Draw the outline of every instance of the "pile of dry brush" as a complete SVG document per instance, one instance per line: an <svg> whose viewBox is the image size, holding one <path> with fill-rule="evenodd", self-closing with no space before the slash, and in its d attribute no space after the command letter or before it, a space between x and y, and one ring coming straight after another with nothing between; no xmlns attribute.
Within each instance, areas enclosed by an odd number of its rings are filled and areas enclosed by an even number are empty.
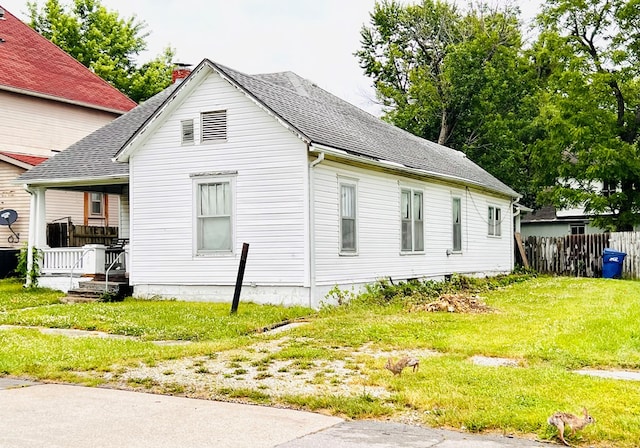
<svg viewBox="0 0 640 448"><path fill-rule="evenodd" d="M430 312L485 313L491 313L497 311L486 305L479 295L471 295L463 293L457 293L455 294L444 294L432 301L427 303L413 304L408 309L409 312Z"/></svg>

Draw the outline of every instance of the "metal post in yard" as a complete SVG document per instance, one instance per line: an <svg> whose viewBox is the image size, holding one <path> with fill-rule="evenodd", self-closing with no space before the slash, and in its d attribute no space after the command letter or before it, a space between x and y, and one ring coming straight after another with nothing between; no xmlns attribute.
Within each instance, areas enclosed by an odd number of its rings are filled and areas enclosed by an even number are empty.
<svg viewBox="0 0 640 448"><path fill-rule="evenodd" d="M231 310L231 314L235 314L238 308L240 296L244 274L245 270L247 257L248 253L249 245L248 243L243 243L243 247L242 249L239 268L236 282L234 295Z"/></svg>

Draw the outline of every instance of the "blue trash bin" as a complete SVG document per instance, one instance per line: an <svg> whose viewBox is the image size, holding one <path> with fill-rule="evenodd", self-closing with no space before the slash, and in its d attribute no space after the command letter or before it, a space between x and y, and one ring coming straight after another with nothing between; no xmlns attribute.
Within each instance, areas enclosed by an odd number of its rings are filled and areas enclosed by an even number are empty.
<svg viewBox="0 0 640 448"><path fill-rule="evenodd" d="M621 278L623 262L626 255L626 253L607 248L605 248L603 252L602 278Z"/></svg>

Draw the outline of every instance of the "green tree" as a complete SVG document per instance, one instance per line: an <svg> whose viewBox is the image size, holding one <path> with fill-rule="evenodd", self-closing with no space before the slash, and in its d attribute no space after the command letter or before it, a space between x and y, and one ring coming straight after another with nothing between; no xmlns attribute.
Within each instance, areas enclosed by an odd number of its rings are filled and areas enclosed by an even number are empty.
<svg viewBox="0 0 640 448"><path fill-rule="evenodd" d="M417 135L463 151L474 161L530 199L534 196L530 183L528 143L537 138L532 123L538 112L536 102L532 100L536 91L536 75L529 60L524 56L517 9L510 6L500 9L492 8L483 3L471 5L464 11L449 2L437 0L424 0L418 4L406 6L394 0L383 0L375 5L370 24L361 29L361 48L356 54L365 73L373 79L378 98L384 107L386 120Z"/></svg>
<svg viewBox="0 0 640 448"><path fill-rule="evenodd" d="M146 39L149 34L145 32L146 24L133 17L122 19L116 11L109 11L97 0L74 0L70 6L63 6L59 0L47 0L39 10L37 2L28 2L30 17L30 26L43 36L50 40L105 80L137 102L145 100L169 85L171 81L173 50L167 48L162 55L139 67L135 64L137 56L146 49Z"/></svg>
<svg viewBox="0 0 640 448"><path fill-rule="evenodd" d="M541 184L550 186L539 198L558 206L584 206L587 212L600 215L593 224L607 230L629 230L640 223L640 155L638 151L640 120L639 52L640 48L640 0L547 0L539 19L541 34L532 51L538 71L546 76L546 87L540 103L540 114L536 121L546 133L537 143L535 149L539 163L547 167L547 174L539 179Z"/></svg>

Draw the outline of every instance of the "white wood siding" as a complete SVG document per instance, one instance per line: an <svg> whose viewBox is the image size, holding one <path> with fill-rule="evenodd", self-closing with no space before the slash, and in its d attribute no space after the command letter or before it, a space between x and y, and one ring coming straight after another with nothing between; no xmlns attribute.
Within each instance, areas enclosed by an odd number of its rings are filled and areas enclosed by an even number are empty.
<svg viewBox="0 0 640 448"><path fill-rule="evenodd" d="M314 206L316 251L315 255L316 279L318 286L344 285L371 282L384 277L398 279L429 277L437 278L451 273L486 273L508 271L512 269L512 225L510 203L507 199L490 196L477 190L440 183L404 179L399 176L354 168L330 162L324 162L314 168ZM424 190L425 253L401 254L400 186L407 186ZM338 175L358 180L358 254L354 256L339 256ZM452 248L452 200L454 196L460 197L462 205L462 253L447 255L447 250ZM502 214L501 237L488 237L487 209L489 205L500 207Z"/></svg>
<svg viewBox="0 0 640 448"><path fill-rule="evenodd" d="M116 114L24 95L4 91L0 91L0 121L2 125L0 129L0 151L5 151L35 155L46 156L52 155L52 150L61 151L90 133L118 117Z"/></svg>
<svg viewBox="0 0 640 448"><path fill-rule="evenodd" d="M305 279L305 212L306 187L304 182L307 166L306 146L272 117L217 75L211 74L172 112L168 111L162 122L130 159L131 260L130 280L133 285L231 285L235 284L242 242L250 243L245 280L245 284L287 286L303 286ZM194 256L193 174L225 171L237 172L235 179L235 225L234 254L230 256ZM226 110L228 126L227 141L201 144L200 139L200 112ZM181 146L181 120L194 119L195 144Z"/></svg>

